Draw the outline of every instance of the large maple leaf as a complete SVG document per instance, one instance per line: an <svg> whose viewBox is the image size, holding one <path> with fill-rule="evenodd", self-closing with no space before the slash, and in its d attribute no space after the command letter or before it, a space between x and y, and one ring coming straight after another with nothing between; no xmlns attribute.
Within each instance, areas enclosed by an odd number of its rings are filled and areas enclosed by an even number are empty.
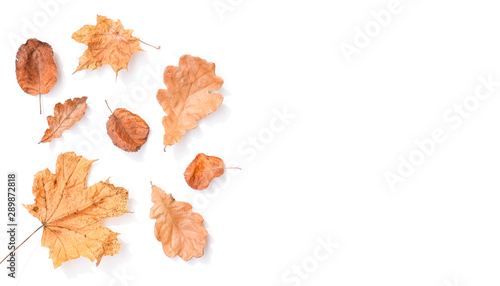
<svg viewBox="0 0 500 286"><path fill-rule="evenodd" d="M88 46L84 53L79 59L79 65L75 72L86 69L91 69L93 70L109 63L117 75L120 69L127 69L128 63L132 55L137 52L142 50L139 43L139 39L132 36L133 30L125 30L120 20L114 21L106 17L97 15L97 25L86 25L71 35L73 39Z"/></svg>
<svg viewBox="0 0 500 286"><path fill-rule="evenodd" d="M27 210L43 224L42 246L49 247L50 257L53 261L54 268L61 266L63 262L83 256L99 264L103 256L117 254L121 248L121 244L117 239L118 234L105 227L101 226L99 222L105 218L116 217L128 212L127 206L128 192L125 188L116 187L107 180L99 182L89 187L86 186L86 180L90 167L95 160L88 160L71 152L58 155L55 175L47 169L38 172L35 176L32 191L35 197L35 203L30 205L24 205Z"/></svg>
<svg viewBox="0 0 500 286"><path fill-rule="evenodd" d="M177 142L181 142L181 137L189 130L194 129L197 125L197 121L204 118L209 114L215 111L219 107L223 100L223 95L211 92L219 89L223 83L223 79L215 75L215 64L208 62L201 58L185 55L180 58L178 67L174 66L168 66L164 72L164 82L168 88L158 90L157 95L157 99L167 116L163 117L162 123L165 130L164 139L164 146L173 145Z"/></svg>

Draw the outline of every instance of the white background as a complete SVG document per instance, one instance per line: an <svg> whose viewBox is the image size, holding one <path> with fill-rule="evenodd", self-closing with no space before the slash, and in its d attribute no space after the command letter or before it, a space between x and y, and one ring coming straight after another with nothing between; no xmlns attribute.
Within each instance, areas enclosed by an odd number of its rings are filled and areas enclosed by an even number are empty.
<svg viewBox="0 0 500 286"><path fill-rule="evenodd" d="M7 279L6 264L0 265L0 285L20 285L136 285L159 282L163 285L382 285L389 286L454 285L499 285L500 260L500 112L499 87L489 99L483 100L458 124L442 118L450 108L472 99L480 77L500 80L500 6L492 0L459 1L401 0L396 12L378 32L375 24L369 42L347 61L340 44L353 44L360 31L373 24L373 13L387 8L391 0L364 1L229 1L232 9L221 14L214 7L214 1L82 1L66 3L43 1L10 1L1 9L0 98L1 134L0 256L6 256L6 172L15 171L18 176L18 239L19 243L40 225L21 205L34 202L31 189L34 173L48 167L52 172L59 153L71 150L90 159L97 159L88 176L89 185L109 177L112 183L130 190L129 208L134 213L106 220L103 224L118 232L123 247L118 255L103 258L99 268L85 257L67 262L54 271L47 249L40 246L41 232L36 233L18 252L17 280ZM181 54L198 56L217 64L217 73L225 82L220 92L226 97L221 107L183 137L183 141L163 152L161 119L164 114L155 97L158 88L163 88L162 71L168 65L176 65ZM149 219L151 181L180 200L190 202L203 217L209 234L205 257L187 262L165 256L153 233L154 220ZM158 50L145 46L116 77L110 66L72 74L86 46L71 39L71 34L87 23L95 26L96 14L119 20L139 38L162 48ZM33 36L52 45L56 56L58 83L42 100L43 116L38 113L38 98L22 92L15 78L15 55L20 43ZM113 108L125 107L143 117L152 128L147 142L138 153L129 154L114 146L102 127L110 114L105 105L105 98ZM228 165L241 167L243 171L226 173L202 193L188 188L182 176L187 164L200 152L221 157ZM47 127L45 116L52 114L55 103L87 95L89 107L84 118L52 143L37 144ZM384 176L387 171L398 175L399 157L408 158L418 147L414 141L428 139L437 128L447 137L392 192ZM322 240L332 239L341 246L316 265L314 255ZM277 111L295 115L287 124L275 120ZM302 279L290 272L294 265L303 269ZM42 3L58 3L47 10ZM250 144L256 136L259 150ZM273 122L281 128L270 133Z"/></svg>

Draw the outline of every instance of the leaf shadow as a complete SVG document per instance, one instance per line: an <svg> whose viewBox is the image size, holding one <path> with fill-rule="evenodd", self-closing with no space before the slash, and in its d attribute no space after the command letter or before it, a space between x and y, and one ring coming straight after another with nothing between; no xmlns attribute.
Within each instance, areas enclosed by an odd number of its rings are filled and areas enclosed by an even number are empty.
<svg viewBox="0 0 500 286"><path fill-rule="evenodd" d="M204 265L210 264L211 258L213 253L211 245L213 242L213 238L209 233L206 238L207 243L204 249L204 254L202 257L198 258L193 258L190 260L185 262L188 264L191 265L203 264Z"/></svg>
<svg viewBox="0 0 500 286"><path fill-rule="evenodd" d="M187 133L182 137L182 141L172 146L174 155L176 160L180 161L184 160L187 155L191 154L189 146L190 145L197 140L202 138L204 134L203 127L200 128L200 126L214 126L226 121L231 115L231 111L226 105L222 104L214 113L210 114L205 118L198 121L198 125L195 129L187 131Z"/></svg>
<svg viewBox="0 0 500 286"><path fill-rule="evenodd" d="M227 121L228 118L230 118L232 112L230 108L225 104L221 104L217 110L213 113L209 115L205 118L199 121L204 125L210 126L214 126Z"/></svg>
<svg viewBox="0 0 500 286"><path fill-rule="evenodd" d="M203 136L203 132L202 129L197 127L196 129L190 130L182 137L182 141L171 146L175 159L180 162L181 161L187 156L191 154L190 150L189 145Z"/></svg>
<svg viewBox="0 0 500 286"><path fill-rule="evenodd" d="M62 266L61 267L62 271L66 277L70 278L74 278L84 274L88 274L94 272L95 270L95 263L84 257L79 257L79 258L72 260L64 262Z"/></svg>
<svg viewBox="0 0 500 286"><path fill-rule="evenodd" d="M115 146L111 141L111 143L114 147L118 148L121 155L127 158L136 162L141 163L145 162L145 154L149 151L145 151L149 148L148 145L149 147L148 141L149 143L149 135L147 140L141 147L137 152L129 152L125 151L120 148Z"/></svg>
<svg viewBox="0 0 500 286"><path fill-rule="evenodd" d="M54 60L56 64L57 70L57 81L55 85L52 88L47 95L53 94L56 96L62 94L62 91L67 84L67 82L64 78L65 76L63 72L62 63L61 59L58 53L54 53Z"/></svg>
<svg viewBox="0 0 500 286"><path fill-rule="evenodd" d="M63 263L61 267L62 271L66 277L71 278L79 277L83 274L96 273L94 272L101 271L109 275L117 270L122 264L117 262L132 261L132 255L128 243L124 243L119 237L118 239L121 244L120 251L116 254L112 256L104 256L100 262L99 266L96 266L96 261L92 262L88 258L84 257L80 257L76 259L67 261Z"/></svg>
<svg viewBox="0 0 500 286"><path fill-rule="evenodd" d="M107 274L111 276L111 274L115 272L118 268L123 267L123 264L132 261L133 259L132 253L131 253L129 244L122 241L120 241L121 245L121 249L120 249L119 253L112 256L104 256L99 266L100 270ZM105 259L109 260L110 261L105 261Z"/></svg>
<svg viewBox="0 0 500 286"><path fill-rule="evenodd" d="M138 75L145 63L152 64L149 56L145 50L140 52L136 53L131 57L129 62L127 68L120 71L118 76L119 80L126 84L136 82L138 79Z"/></svg>
<svg viewBox="0 0 500 286"><path fill-rule="evenodd" d="M216 93L220 93L221 94L225 97L232 96L232 94L229 90L224 87L221 87L220 89L216 91Z"/></svg>
<svg viewBox="0 0 500 286"><path fill-rule="evenodd" d="M80 80L84 78L87 79L103 78L104 76L108 77L112 76L115 80L117 79L116 74L112 68L109 64L104 65L93 70L94 69L87 69L73 72L70 76L77 76Z"/></svg>

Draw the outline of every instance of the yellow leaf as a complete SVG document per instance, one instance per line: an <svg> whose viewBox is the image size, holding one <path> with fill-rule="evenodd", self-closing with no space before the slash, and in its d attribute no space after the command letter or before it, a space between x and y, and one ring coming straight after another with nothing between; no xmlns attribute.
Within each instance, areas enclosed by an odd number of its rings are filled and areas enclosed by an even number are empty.
<svg viewBox="0 0 500 286"><path fill-rule="evenodd" d="M139 43L139 39L132 36L133 30L125 30L120 20L114 21L106 17L98 15L96 26L86 25L74 33L71 37L77 42L82 43L88 46L84 53L79 59L79 65L75 72L86 69L95 69L109 63L118 76L118 71L122 69L127 69L128 63L132 55L137 52L142 50Z"/></svg>
<svg viewBox="0 0 500 286"><path fill-rule="evenodd" d="M91 161L79 156L72 152L67 152L58 156L55 175L46 169L37 173L34 178L33 191L35 198L35 203L30 205L24 205L27 210L43 224L42 246L49 247L50 257L53 261L54 268L61 266L63 262L83 256L93 261L97 260L97 266L105 255L113 255L119 252L121 245L117 238L118 234L105 227L101 226L99 222L105 218L116 217L128 212L127 206L128 192L125 188L116 187L107 180L99 182L89 187L86 186L86 180L90 167L95 160Z"/></svg>

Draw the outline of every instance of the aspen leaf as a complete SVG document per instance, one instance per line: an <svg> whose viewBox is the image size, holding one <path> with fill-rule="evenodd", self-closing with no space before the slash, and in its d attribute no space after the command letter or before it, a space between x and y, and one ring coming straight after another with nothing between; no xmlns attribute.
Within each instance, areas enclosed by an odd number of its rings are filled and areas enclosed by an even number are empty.
<svg viewBox="0 0 500 286"><path fill-rule="evenodd" d="M203 153L199 153L191 163L189 164L184 173L185 180L190 187L197 190L203 190L207 188L211 180L224 174L224 164L223 160L217 157L213 156L207 156Z"/></svg>
<svg viewBox="0 0 500 286"><path fill-rule="evenodd" d="M114 109L106 125L108 135L112 140L113 144L125 151L130 152L137 152L146 141L149 133L149 126L141 117L123 108Z"/></svg>
<svg viewBox="0 0 500 286"><path fill-rule="evenodd" d="M209 114L215 111L219 107L223 100L223 95L211 92L219 89L223 83L223 79L215 75L215 64L208 62L201 58L185 55L180 58L178 67L174 66L168 66L165 70L163 79L168 89L160 89L157 93L157 99L167 116L163 117L162 122L165 132L163 141L165 146L169 145L173 145L177 142L181 142L181 137L189 130L194 129L197 125L197 121L204 118Z"/></svg>
<svg viewBox="0 0 500 286"><path fill-rule="evenodd" d="M57 68L53 59L54 55L52 48L49 44L38 40L39 39L30 39L25 43L19 47L16 57L16 75L18 83L23 91L31 95L36 95L47 94L56 83L57 81Z"/></svg>
<svg viewBox="0 0 500 286"><path fill-rule="evenodd" d="M52 139L61 137L63 131L69 129L78 121L82 118L88 105L86 103L87 97L83 96L85 97L70 99L66 100L63 104L61 103L57 103L54 108L54 116L48 116L47 119L49 127L45 132L40 142L40 143L51 142Z"/></svg>
<svg viewBox="0 0 500 286"><path fill-rule="evenodd" d="M156 220L154 230L155 235L158 241L162 242L163 251L168 257L172 258L178 255L185 261L189 260L193 257L199 257L203 256L206 243L206 238L208 233L202 225L203 221L203 217L199 214L192 211L192 207L189 203L176 201L171 194L167 194L157 186L152 185L152 201L154 204L150 212L150 218Z"/></svg>
<svg viewBox="0 0 500 286"><path fill-rule="evenodd" d="M106 17L97 15L97 25L85 25L71 36L77 42L82 43L88 46L84 53L79 59L79 64L75 72L87 69L94 70L104 65L108 64L112 67L116 74L122 69L127 69L130 58L135 53L142 50L139 43L139 39L132 36L133 30L125 30L120 20L114 21Z"/></svg>
<svg viewBox="0 0 500 286"><path fill-rule="evenodd" d="M128 192L125 188L116 187L107 180L99 182L87 188L86 180L90 167L95 160L88 160L71 152L58 155L55 175L47 169L38 172L35 176L32 190L36 203L24 206L29 212L42 223L43 231L41 242L42 246L48 247L50 256L53 262L54 268L61 266L63 262L83 256L99 264L103 256L117 254L121 248L121 244L117 239L118 234L105 227L101 226L99 222L106 218L121 216L125 213L129 212L127 208Z"/></svg>

